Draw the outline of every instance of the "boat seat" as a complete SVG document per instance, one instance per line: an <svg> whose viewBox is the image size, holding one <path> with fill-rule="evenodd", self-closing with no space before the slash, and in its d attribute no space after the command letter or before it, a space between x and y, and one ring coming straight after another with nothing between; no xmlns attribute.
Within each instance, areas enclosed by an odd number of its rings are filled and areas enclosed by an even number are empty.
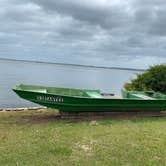
<svg viewBox="0 0 166 166"><path fill-rule="evenodd" d="M86 93L89 97L96 98L102 98L103 97L100 93L93 91L95 92L91 91L86 91Z"/></svg>
<svg viewBox="0 0 166 166"><path fill-rule="evenodd" d="M133 96L146 100L154 100L154 98L141 94L132 94Z"/></svg>
<svg viewBox="0 0 166 166"><path fill-rule="evenodd" d="M35 92L46 93L47 93L47 89L35 89ZM32 91L34 91L33 89Z"/></svg>

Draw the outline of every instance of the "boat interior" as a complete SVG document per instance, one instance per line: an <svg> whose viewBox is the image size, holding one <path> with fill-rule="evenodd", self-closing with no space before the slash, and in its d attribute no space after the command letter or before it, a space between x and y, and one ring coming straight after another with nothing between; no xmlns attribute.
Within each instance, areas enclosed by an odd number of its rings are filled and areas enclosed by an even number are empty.
<svg viewBox="0 0 166 166"><path fill-rule="evenodd" d="M37 86L31 85L19 84L21 85L16 85L16 87L14 89L18 90L34 92L45 93L53 94L58 95L63 95L79 97L83 97L98 98L119 98L119 99L123 97L119 96L114 95L116 94L106 93L101 93L100 90L96 90L82 89L77 89L65 88L55 87L51 87Z"/></svg>
<svg viewBox="0 0 166 166"><path fill-rule="evenodd" d="M150 91L127 91L125 92L124 93L124 97L129 98L137 99L148 100L162 100L160 99L164 100L166 99L166 95L158 92Z"/></svg>
<svg viewBox="0 0 166 166"><path fill-rule="evenodd" d="M162 99L166 99L166 95L159 93L151 92L153 91L147 92L129 91L125 92L125 90L122 90L123 97L115 95L116 94L106 93L101 93L100 90L79 89L64 88L56 87L48 87L31 85L19 84L20 85L16 85L16 87L12 89L17 90L26 91L43 93L47 93L57 95L61 95L78 97L82 97L99 98L119 99L126 98L147 100Z"/></svg>

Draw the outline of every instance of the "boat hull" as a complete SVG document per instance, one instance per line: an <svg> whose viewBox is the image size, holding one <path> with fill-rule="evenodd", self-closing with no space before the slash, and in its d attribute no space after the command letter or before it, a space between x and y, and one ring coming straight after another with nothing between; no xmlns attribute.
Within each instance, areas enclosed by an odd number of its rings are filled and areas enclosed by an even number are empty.
<svg viewBox="0 0 166 166"><path fill-rule="evenodd" d="M14 89L13 89L20 97L30 101L46 107L56 109L67 112L113 112L117 111L121 112L132 111L165 111L166 109L166 100L154 100L124 99L118 99L98 98L92 98L80 97L66 96L60 95L48 94L37 92L25 91Z"/></svg>

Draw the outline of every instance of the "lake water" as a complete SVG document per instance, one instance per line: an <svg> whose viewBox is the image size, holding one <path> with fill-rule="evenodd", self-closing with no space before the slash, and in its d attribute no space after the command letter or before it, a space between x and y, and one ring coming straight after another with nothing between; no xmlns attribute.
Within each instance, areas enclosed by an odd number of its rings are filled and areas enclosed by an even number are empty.
<svg viewBox="0 0 166 166"><path fill-rule="evenodd" d="M34 104L19 98L12 90L12 87L19 83L32 84L50 86L77 88L99 89L104 92L108 92L115 93L119 95L124 83L130 80L135 77L136 73L139 73L139 71L125 70L110 69L106 69L86 67L81 67L61 65L44 63L26 62L15 61L7 60L0 60L0 108L15 107L20 107L37 106Z"/></svg>

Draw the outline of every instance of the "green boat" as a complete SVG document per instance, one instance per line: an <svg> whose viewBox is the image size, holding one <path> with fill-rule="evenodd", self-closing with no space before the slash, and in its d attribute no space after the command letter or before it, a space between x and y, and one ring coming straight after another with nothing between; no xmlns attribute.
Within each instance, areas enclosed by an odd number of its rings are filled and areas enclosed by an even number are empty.
<svg viewBox="0 0 166 166"><path fill-rule="evenodd" d="M116 96L113 94L109 94L101 93L100 90L78 89L65 88L55 87L50 87L30 85L20 84L14 87L13 90L19 96L22 98L46 107L60 110L66 112L123 112L146 111L166 111L166 95L160 93L150 92L146 92L130 91L122 90L122 97Z"/></svg>

